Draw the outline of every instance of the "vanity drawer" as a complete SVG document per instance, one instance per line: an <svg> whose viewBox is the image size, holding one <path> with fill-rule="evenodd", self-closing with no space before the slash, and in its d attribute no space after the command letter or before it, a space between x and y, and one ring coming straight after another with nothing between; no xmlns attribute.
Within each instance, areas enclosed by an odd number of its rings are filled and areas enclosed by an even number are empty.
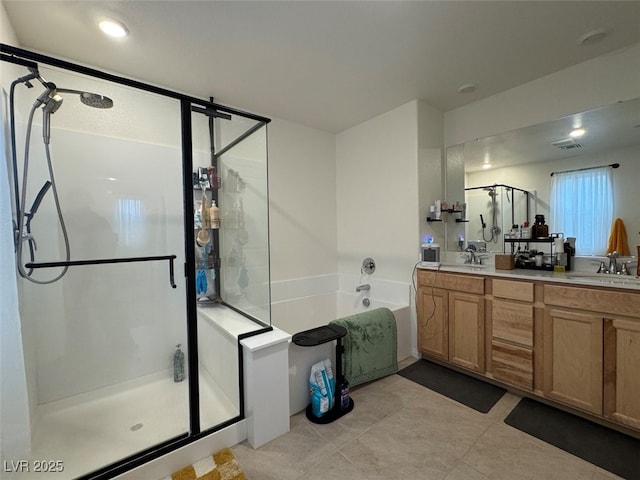
<svg viewBox="0 0 640 480"><path fill-rule="evenodd" d="M438 288L476 294L484 294L484 277L471 275L461 275L421 269L418 272L418 285L425 287L429 287L433 286Z"/></svg>
<svg viewBox="0 0 640 480"><path fill-rule="evenodd" d="M528 282L499 279L492 279L492 286L493 296L503 298L530 302L534 302L534 287L533 283Z"/></svg>
<svg viewBox="0 0 640 480"><path fill-rule="evenodd" d="M492 335L494 339L499 339L529 347L533 346L534 309L532 305L504 301L495 299L492 303Z"/></svg>
<svg viewBox="0 0 640 480"><path fill-rule="evenodd" d="M506 383L529 391L533 391L533 353L532 349L508 344L494 339L491 344L492 370L492 374L495 379Z"/></svg>
<svg viewBox="0 0 640 480"><path fill-rule="evenodd" d="M588 288L553 285L546 284L544 287L544 304L603 313L620 315L640 318L640 293L615 291L600 290Z"/></svg>

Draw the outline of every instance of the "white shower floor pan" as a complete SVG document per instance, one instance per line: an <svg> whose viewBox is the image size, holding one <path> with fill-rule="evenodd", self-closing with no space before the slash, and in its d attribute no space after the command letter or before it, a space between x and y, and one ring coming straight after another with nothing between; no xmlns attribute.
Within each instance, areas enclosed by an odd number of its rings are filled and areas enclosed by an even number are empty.
<svg viewBox="0 0 640 480"><path fill-rule="evenodd" d="M32 437L32 454L20 464L11 464L0 473L1 479L40 480L71 479L102 467L184 433L188 432L188 381L176 383L165 372L161 378L156 374L145 377L144 381L136 381L134 385L111 387L43 405L38 409L38 419ZM207 375L200 374L201 430L210 428L238 415L238 410ZM61 472L33 472L38 463L46 460L55 466L57 461L65 469Z"/></svg>

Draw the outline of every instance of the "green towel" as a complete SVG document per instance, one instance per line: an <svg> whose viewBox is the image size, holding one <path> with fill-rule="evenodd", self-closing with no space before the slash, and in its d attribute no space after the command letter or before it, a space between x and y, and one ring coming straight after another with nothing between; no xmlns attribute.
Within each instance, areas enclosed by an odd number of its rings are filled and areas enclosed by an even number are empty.
<svg viewBox="0 0 640 480"><path fill-rule="evenodd" d="M351 386L357 385L398 372L397 355L397 330L394 314L387 308L378 308L370 311L345 317L329 322L344 327L348 333L343 339L344 353L344 375Z"/></svg>

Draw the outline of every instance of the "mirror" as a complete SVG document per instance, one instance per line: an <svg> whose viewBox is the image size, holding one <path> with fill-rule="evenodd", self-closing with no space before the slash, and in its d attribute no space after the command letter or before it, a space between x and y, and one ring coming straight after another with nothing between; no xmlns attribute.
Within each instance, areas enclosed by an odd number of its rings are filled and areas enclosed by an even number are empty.
<svg viewBox="0 0 640 480"><path fill-rule="evenodd" d="M556 172L617 163L621 166L614 170L614 218L621 218L625 224L630 249L634 252L635 246L640 244L640 208L636 201L640 175L640 97L565 117L552 121L452 146L447 149L446 184L447 198L464 198L467 205L467 221L447 225L446 240L447 251L460 251L459 240L462 235L466 244L470 241L485 241L489 252L511 251L509 245L504 246L504 232L509 232L513 223L533 222L535 214L545 215L550 233L555 231L549 217L549 186L552 172ZM572 138L569 132L582 127L585 131L584 136ZM482 211L485 227L483 232L480 216ZM491 168L483 169L485 163L491 163ZM528 213L525 206L527 196L529 200ZM490 189L495 185L494 194Z"/></svg>

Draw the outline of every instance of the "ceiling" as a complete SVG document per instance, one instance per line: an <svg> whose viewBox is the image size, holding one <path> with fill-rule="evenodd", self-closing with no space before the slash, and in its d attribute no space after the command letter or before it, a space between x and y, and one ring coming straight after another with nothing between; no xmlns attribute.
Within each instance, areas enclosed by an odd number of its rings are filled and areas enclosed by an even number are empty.
<svg viewBox="0 0 640 480"><path fill-rule="evenodd" d="M279 1L48 1L2 0L21 46L203 98L214 97L219 103L337 133L414 99L421 99L444 112L470 103L603 54L640 42L640 1ZM124 22L132 34L119 42L105 37L95 28L97 19L108 16ZM600 26L610 32L602 41L580 46L578 37ZM463 94L457 88L466 83L477 83L476 92Z"/></svg>

